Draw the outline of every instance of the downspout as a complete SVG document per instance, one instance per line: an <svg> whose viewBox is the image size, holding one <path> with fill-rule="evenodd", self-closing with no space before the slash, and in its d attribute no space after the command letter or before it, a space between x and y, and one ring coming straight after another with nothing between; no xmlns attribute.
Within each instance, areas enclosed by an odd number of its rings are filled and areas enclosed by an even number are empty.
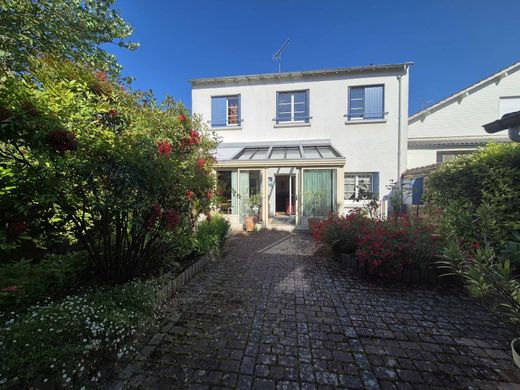
<svg viewBox="0 0 520 390"><path fill-rule="evenodd" d="M398 99L399 103L398 104L398 134L397 157L397 183L399 183L399 187L401 182L400 178L401 164L400 160L401 158L401 118L402 104L401 100L402 92L401 83L402 75L398 75L397 77L398 83Z"/></svg>

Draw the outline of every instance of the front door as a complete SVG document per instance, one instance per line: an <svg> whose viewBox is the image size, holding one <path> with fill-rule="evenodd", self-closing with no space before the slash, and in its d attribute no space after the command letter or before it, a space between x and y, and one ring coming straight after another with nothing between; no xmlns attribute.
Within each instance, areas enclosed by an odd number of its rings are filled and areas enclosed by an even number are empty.
<svg viewBox="0 0 520 390"><path fill-rule="evenodd" d="M283 173L274 175L274 185L271 192L269 210L270 208L270 225L295 225L297 222L297 192L298 194L297 175L294 173L290 173L286 174Z"/></svg>

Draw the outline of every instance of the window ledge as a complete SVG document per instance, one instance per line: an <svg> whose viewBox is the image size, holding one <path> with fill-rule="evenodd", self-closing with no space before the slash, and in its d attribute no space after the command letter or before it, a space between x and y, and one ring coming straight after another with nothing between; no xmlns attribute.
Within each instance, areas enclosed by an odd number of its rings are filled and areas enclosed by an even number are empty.
<svg viewBox="0 0 520 390"><path fill-rule="evenodd" d="M346 120L345 125L360 124L365 124L382 123L386 123L387 121L387 119L373 119L371 120L353 120L347 121Z"/></svg>
<svg viewBox="0 0 520 390"><path fill-rule="evenodd" d="M242 130L242 126L221 126L219 127L211 127L210 130L215 131L233 130Z"/></svg>
<svg viewBox="0 0 520 390"><path fill-rule="evenodd" d="M278 128L295 127L310 127L312 123L308 122L288 122L286 123L280 123L276 124L276 122L273 126L274 128Z"/></svg>

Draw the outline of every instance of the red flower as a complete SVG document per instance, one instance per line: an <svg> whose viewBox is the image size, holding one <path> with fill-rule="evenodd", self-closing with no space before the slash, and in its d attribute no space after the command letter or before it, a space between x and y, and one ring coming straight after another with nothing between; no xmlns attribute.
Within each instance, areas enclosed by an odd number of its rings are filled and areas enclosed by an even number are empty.
<svg viewBox="0 0 520 390"><path fill-rule="evenodd" d="M175 230L173 229L177 228L180 223L181 219L179 214L178 214L176 210L172 209L169 209L165 214L166 227L170 230Z"/></svg>
<svg viewBox="0 0 520 390"><path fill-rule="evenodd" d="M208 190L207 195L208 200L211 200L212 198L212 193L213 192L209 191Z"/></svg>
<svg viewBox="0 0 520 390"><path fill-rule="evenodd" d="M77 150L77 145L76 134L72 132L65 131L65 130L58 129L52 131L48 133L48 140L51 146L58 152L62 153L68 150Z"/></svg>
<svg viewBox="0 0 520 390"><path fill-rule="evenodd" d="M99 81L106 82L108 81L108 77L106 73L102 71L98 71L100 72L97 72L96 76Z"/></svg>
<svg viewBox="0 0 520 390"><path fill-rule="evenodd" d="M186 197L191 201L194 195L194 192L190 190L189 190L187 191L186 192Z"/></svg>
<svg viewBox="0 0 520 390"><path fill-rule="evenodd" d="M148 226L151 227L155 224L160 215L161 215L162 209L160 204L156 204L151 207L150 215L148 219Z"/></svg>
<svg viewBox="0 0 520 390"><path fill-rule="evenodd" d="M471 248L475 250L480 249L481 246L479 242L475 241L474 240L471 244Z"/></svg>
<svg viewBox="0 0 520 390"><path fill-rule="evenodd" d="M111 109L107 112L107 116L110 116L108 117L114 118L118 116L118 111L115 109Z"/></svg>
<svg viewBox="0 0 520 390"><path fill-rule="evenodd" d="M179 114L181 115L178 115L177 119L181 122L185 122L187 119L187 117L183 114Z"/></svg>
<svg viewBox="0 0 520 390"><path fill-rule="evenodd" d="M9 286L4 288L3 287L1 291L6 292L16 292L17 290L17 286L15 285L11 285L13 286Z"/></svg>
<svg viewBox="0 0 520 390"><path fill-rule="evenodd" d="M170 144L167 140L164 140L158 143L158 150L159 154L169 157L171 153L172 149L172 148Z"/></svg>
<svg viewBox="0 0 520 390"><path fill-rule="evenodd" d="M191 130L190 135L189 144L192 145L198 145L200 142L200 137L199 133L195 130Z"/></svg>
<svg viewBox="0 0 520 390"><path fill-rule="evenodd" d="M203 168L204 168L206 163L204 159L198 159L197 162L198 167L202 169Z"/></svg>

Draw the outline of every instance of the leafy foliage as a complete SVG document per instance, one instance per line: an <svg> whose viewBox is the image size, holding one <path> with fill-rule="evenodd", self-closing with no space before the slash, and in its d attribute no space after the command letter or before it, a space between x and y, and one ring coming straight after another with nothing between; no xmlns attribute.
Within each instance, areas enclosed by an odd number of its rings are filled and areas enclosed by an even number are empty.
<svg viewBox="0 0 520 390"><path fill-rule="evenodd" d="M195 237L197 244L198 254L205 254L214 249L218 249L222 248L229 234L230 228L230 223L219 214L211 215L199 224L197 226Z"/></svg>
<svg viewBox="0 0 520 390"><path fill-rule="evenodd" d="M458 223L457 211L473 214L473 220L481 217L474 213L477 209L481 213L487 210L486 225L493 228L485 230L490 234L487 238L491 245L505 245L512 235L520 233L520 177L520 145L512 143L506 144L492 144L470 155L463 156L441 165L438 170L431 175L427 182L429 207L437 211L442 210L440 214L447 213L446 218L450 219L451 228L456 230L457 234L464 237L469 241L478 241L479 232L470 223L462 227ZM485 205L485 209L479 209L480 205Z"/></svg>
<svg viewBox="0 0 520 390"><path fill-rule="evenodd" d="M17 71L26 71L34 58L44 55L63 60L78 61L116 74L118 67L114 57L99 46L108 43L113 43L121 47L133 49L138 46L134 43L127 41L133 30L120 16L112 6L115 0L102 1L92 0L2 0L0 4L0 62L2 68Z"/></svg>
<svg viewBox="0 0 520 390"><path fill-rule="evenodd" d="M130 92L106 79L104 75L75 64L44 60L36 63L33 72L20 76L5 76L0 92L0 105L3 109L0 125L0 161L4 183L9 190L0 195L2 220L7 221L7 228L0 231L0 242L9 257L17 254L9 251L14 241L19 245L25 239L31 239L35 247L53 250L62 246L78 243L87 251L94 266L94 273L104 280L125 281L135 276L152 272L159 267L178 237L192 232L197 216L209 209L214 182L211 171L214 160L210 153L216 142L202 129L201 123L188 117L184 107L170 99L159 105L149 93Z"/></svg>
<svg viewBox="0 0 520 390"><path fill-rule="evenodd" d="M157 314L161 304L159 297L160 285L159 281L141 282L136 281L110 288L92 290L80 295L67 297L63 300L35 306L29 311L23 314L12 313L1 318L3 324L0 331L0 385L4 388L71 388L83 384L93 388L100 379L99 364L110 356L121 357L129 353L133 348L128 343L151 324Z"/></svg>
<svg viewBox="0 0 520 390"><path fill-rule="evenodd" d="M330 213L328 218L320 223L313 233L314 239L324 245L334 254L346 253L347 254L355 254L359 243L364 233L372 222L369 218L364 217L361 212L352 212L345 216L339 215L335 213Z"/></svg>

